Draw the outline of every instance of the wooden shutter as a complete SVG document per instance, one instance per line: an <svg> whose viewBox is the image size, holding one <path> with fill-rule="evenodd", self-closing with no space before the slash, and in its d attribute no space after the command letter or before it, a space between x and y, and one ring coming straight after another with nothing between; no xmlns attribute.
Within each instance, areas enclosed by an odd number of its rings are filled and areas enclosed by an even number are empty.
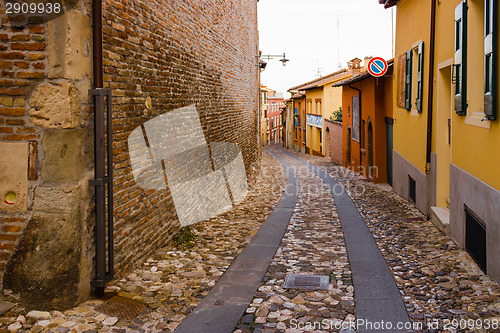
<svg viewBox="0 0 500 333"><path fill-rule="evenodd" d="M425 43L421 42L418 47L418 66L417 91L416 108L418 112L422 112L423 90L423 81L424 53L424 44Z"/></svg>
<svg viewBox="0 0 500 333"><path fill-rule="evenodd" d="M496 120L497 92L497 49L496 51L497 45L497 19L494 14L497 9L496 7L495 0L485 0L484 6L485 14L484 20L485 26L484 50L485 74L484 112L488 120Z"/></svg>
<svg viewBox="0 0 500 333"><path fill-rule="evenodd" d="M467 98L466 94L467 90L467 11L468 9L466 1L462 1L455 9L455 46L454 73L455 93L454 104L455 112L459 115L465 115L467 107Z"/></svg>
<svg viewBox="0 0 500 333"><path fill-rule="evenodd" d="M405 109L409 111L411 110L412 103L411 100L412 77L412 49L411 49L406 52L406 61L405 82Z"/></svg>

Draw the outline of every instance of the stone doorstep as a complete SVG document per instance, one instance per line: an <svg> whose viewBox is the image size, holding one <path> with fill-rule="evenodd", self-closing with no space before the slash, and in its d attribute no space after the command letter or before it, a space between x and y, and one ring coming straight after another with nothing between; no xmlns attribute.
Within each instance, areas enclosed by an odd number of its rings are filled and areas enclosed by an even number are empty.
<svg viewBox="0 0 500 333"><path fill-rule="evenodd" d="M449 227L450 223L450 213L448 208L442 207L431 207L431 222L441 231L448 236L450 233Z"/></svg>
<svg viewBox="0 0 500 333"><path fill-rule="evenodd" d="M376 186L381 189L388 192L391 192L393 188L392 187L392 186L386 183L375 183Z"/></svg>

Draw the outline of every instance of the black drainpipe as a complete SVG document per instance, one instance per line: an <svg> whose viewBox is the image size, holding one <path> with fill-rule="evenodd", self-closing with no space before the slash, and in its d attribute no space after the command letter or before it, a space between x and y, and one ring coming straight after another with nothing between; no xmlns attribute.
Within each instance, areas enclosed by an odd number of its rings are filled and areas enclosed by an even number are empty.
<svg viewBox="0 0 500 333"><path fill-rule="evenodd" d="M113 189L112 126L112 102L111 89L103 89L103 57L102 0L92 0L93 26L93 62L94 88L89 91L94 100L94 147L95 179L90 181L90 185L95 186L95 278L91 282L91 286L95 288L95 296L100 297L104 296L105 285L114 277L113 230ZM107 115L105 110L107 105Z"/></svg>
<svg viewBox="0 0 500 333"><path fill-rule="evenodd" d="M434 52L435 48L435 24L436 0L432 0L431 12L430 43L429 75L428 100L427 132L427 139L426 162L426 170L428 174L430 172L431 166L432 138L433 98L433 91L434 69L435 56Z"/></svg>
<svg viewBox="0 0 500 333"><path fill-rule="evenodd" d="M352 84L350 82L348 85L350 88L355 90L358 91L359 101L359 147L359 155L360 160L359 165L361 171L362 162L362 160L361 143L363 138L361 137L362 133L361 129L362 125L362 94L361 90L350 85ZM355 111L353 110L352 110L353 112Z"/></svg>
<svg viewBox="0 0 500 333"><path fill-rule="evenodd" d="M426 165L425 167L427 180L426 193L427 200L426 204L427 216L430 217L430 212L432 204L431 193L433 193L431 187L433 185L431 177L431 164L432 142L433 109L433 94L434 78L435 48L435 42L436 0L432 0L431 9L430 45L429 66L428 99L427 129Z"/></svg>

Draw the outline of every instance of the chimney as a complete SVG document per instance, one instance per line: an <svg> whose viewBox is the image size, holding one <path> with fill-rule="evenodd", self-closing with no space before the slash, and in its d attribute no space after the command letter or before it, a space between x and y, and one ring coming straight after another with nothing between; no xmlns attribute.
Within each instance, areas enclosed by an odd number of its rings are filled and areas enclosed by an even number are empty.
<svg viewBox="0 0 500 333"><path fill-rule="evenodd" d="M354 58L348 62L348 68L350 71L351 69L353 73L359 73L360 71L361 66L360 68L361 59L357 58Z"/></svg>
<svg viewBox="0 0 500 333"><path fill-rule="evenodd" d="M368 66L369 61L374 58L372 57L374 56L369 55L371 56L365 56L364 59L364 68L366 69Z"/></svg>

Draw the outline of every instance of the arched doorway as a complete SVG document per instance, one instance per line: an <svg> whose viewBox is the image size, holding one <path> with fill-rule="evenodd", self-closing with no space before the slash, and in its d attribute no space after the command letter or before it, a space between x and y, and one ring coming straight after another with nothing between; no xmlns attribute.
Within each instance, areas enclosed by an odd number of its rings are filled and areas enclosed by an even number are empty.
<svg viewBox="0 0 500 333"><path fill-rule="evenodd" d="M351 164L351 146L352 132L350 127L348 127L347 132L347 155L346 162L348 168Z"/></svg>
<svg viewBox="0 0 500 333"><path fill-rule="evenodd" d="M374 160L373 147L373 129L371 119L368 120L367 139L368 159L368 177L373 180L373 167L374 163L373 158Z"/></svg>
<svg viewBox="0 0 500 333"><path fill-rule="evenodd" d="M325 134L326 132L325 155L327 157L331 157L331 140L329 128L327 126Z"/></svg>

